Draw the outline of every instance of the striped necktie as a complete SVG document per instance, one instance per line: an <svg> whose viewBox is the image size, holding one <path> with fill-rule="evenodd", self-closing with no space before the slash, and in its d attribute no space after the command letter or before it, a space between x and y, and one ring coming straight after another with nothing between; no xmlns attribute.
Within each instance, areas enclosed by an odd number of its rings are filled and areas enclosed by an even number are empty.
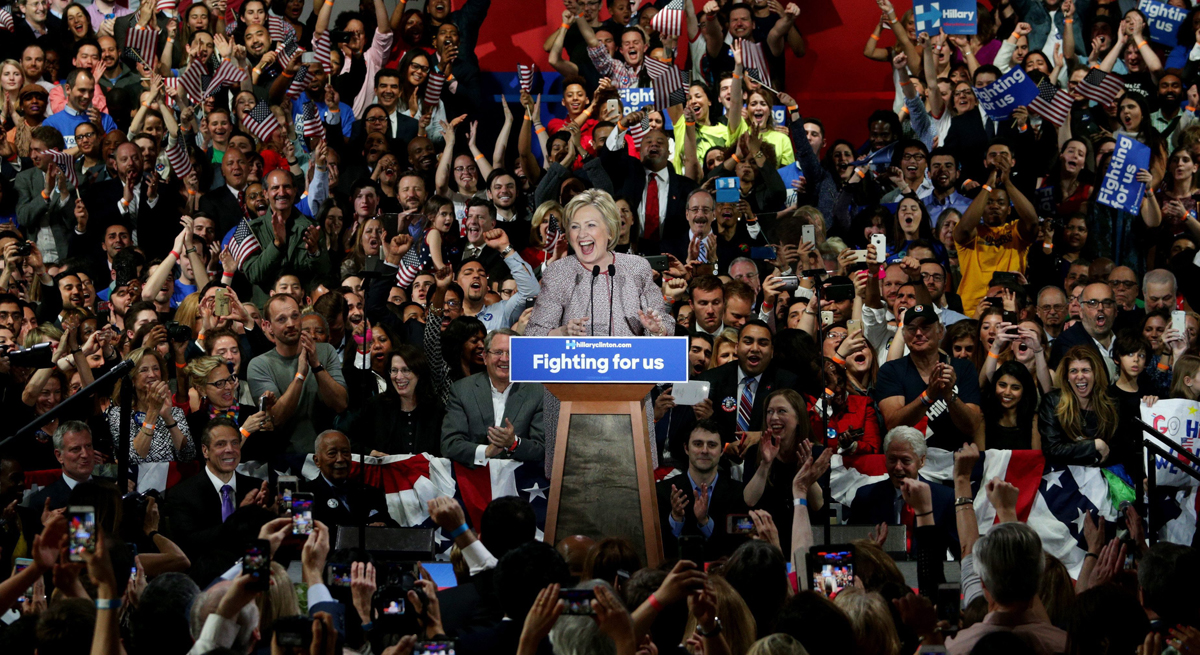
<svg viewBox="0 0 1200 655"><path fill-rule="evenodd" d="M750 418L752 411L754 390L757 380L754 378L747 378L738 405L737 422L738 430L742 432L749 432Z"/></svg>

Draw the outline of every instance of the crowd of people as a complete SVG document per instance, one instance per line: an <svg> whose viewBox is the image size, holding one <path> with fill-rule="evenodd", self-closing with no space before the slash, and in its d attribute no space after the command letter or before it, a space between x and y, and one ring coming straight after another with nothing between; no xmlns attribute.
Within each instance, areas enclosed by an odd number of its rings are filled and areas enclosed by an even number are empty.
<svg viewBox="0 0 1200 655"><path fill-rule="evenodd" d="M1000 0L978 5L976 35L917 32L918 16L882 0L860 62L836 64L887 81L896 98L851 133L828 135L819 104L800 105L788 73L807 52L801 5L778 0L564 0L561 25L545 28L546 71L521 70L506 95L478 61L479 30L490 14L529 9L515 0L364 1L335 11L333 0L143 2L16 0L0 12L0 349L0 404L14 437L0 446L0 640L11 653L416 653L787 655L838 653L1188 653L1200 650L1200 560L1190 544L1150 543L1140 431L1141 409L1169 398L1200 400L1200 296L1195 285L1200 191L1200 8L1186 0L1177 43L1150 42L1150 17L1126 1ZM455 584L338 540L339 528L401 528L394 499L351 473L354 460L424 454L469 471L505 459L553 471L560 403L543 385L510 379L512 337L547 336L687 337L689 378L709 385L698 402L661 383L645 399L652 460L664 475L656 490L664 563L654 566L628 535L571 535L543 544L534 507L519 495L493 498L478 520L445 495L423 507L454 564ZM1019 489L999 479L971 482L988 451L1040 450L1047 465L1103 468L1112 501L1132 500L1115 525L1083 510L1070 529L1088 549L1081 570L1071 572L1018 517ZM1017 108L1008 119L990 118L975 94L1014 68L1073 102L1067 117ZM1120 136L1150 148L1138 212L1101 203L1104 176ZM833 509L829 469L883 459L888 478L858 489L848 507ZM812 526L838 522L874 526L871 538L834 546L836 560L820 561ZM116 485L156 466L171 466L163 494ZM920 475L932 450L954 452L952 485ZM998 523L980 535L976 496L997 510ZM1108 103L1095 99L1095 79L1121 84ZM896 561L916 561L915 586ZM961 582L946 584L947 554Z"/></svg>

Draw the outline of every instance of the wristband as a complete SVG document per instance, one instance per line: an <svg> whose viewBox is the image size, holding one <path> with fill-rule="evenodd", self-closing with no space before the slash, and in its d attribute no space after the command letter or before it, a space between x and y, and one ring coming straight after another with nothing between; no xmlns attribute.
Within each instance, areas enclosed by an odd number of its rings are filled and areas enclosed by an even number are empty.
<svg viewBox="0 0 1200 655"><path fill-rule="evenodd" d="M284 70L281 74L283 77L290 78L294 77L294 73L289 73L288 71Z"/></svg>
<svg viewBox="0 0 1200 655"><path fill-rule="evenodd" d="M142 101L141 104L142 107L147 108L149 107L149 103L146 101Z"/></svg>
<svg viewBox="0 0 1200 655"><path fill-rule="evenodd" d="M903 87L911 85L911 80L907 79L902 79L899 83L901 87Z"/></svg>
<svg viewBox="0 0 1200 655"><path fill-rule="evenodd" d="M1170 368L1167 364L1163 362L1159 362L1157 365L1158 370L1166 371Z"/></svg>
<svg viewBox="0 0 1200 655"><path fill-rule="evenodd" d="M914 514L914 518L915 518L932 515L933 511L931 509L930 511L923 513L918 514Z"/></svg>
<svg viewBox="0 0 1200 655"><path fill-rule="evenodd" d="M1137 44L1137 48L1140 49L1147 46L1147 41L1143 40Z"/></svg>
<svg viewBox="0 0 1200 655"><path fill-rule="evenodd" d="M171 250L169 254L177 259L180 257L179 253L175 250Z"/></svg>
<svg viewBox="0 0 1200 655"><path fill-rule="evenodd" d="M660 601L656 597L653 593L647 598L647 601L655 610L660 612L663 611L664 607Z"/></svg>
<svg viewBox="0 0 1200 655"><path fill-rule="evenodd" d="M969 497L957 497L955 501L955 506L973 505L973 498Z"/></svg>
<svg viewBox="0 0 1200 655"><path fill-rule="evenodd" d="M167 425L163 425L169 430L176 428L178 424L178 422Z"/></svg>
<svg viewBox="0 0 1200 655"><path fill-rule="evenodd" d="M807 498L795 498L793 501L793 506L796 507L801 506L808 507Z"/></svg>
<svg viewBox="0 0 1200 655"><path fill-rule="evenodd" d="M243 438L248 438L251 434L249 431L244 428L240 428L240 432Z"/></svg>
<svg viewBox="0 0 1200 655"><path fill-rule="evenodd" d="M999 360L1000 356L997 354L990 351L987 353L987 357L993 359Z"/></svg>
<svg viewBox="0 0 1200 655"><path fill-rule="evenodd" d="M865 179L865 174L861 169L856 167L855 170L855 174L861 179Z"/></svg>
<svg viewBox="0 0 1200 655"><path fill-rule="evenodd" d="M174 41L174 37L168 37L166 41L166 43L173 43Z"/></svg>
<svg viewBox="0 0 1200 655"><path fill-rule="evenodd" d="M196 340L199 342L204 342L207 336L203 333L201 333L197 335Z"/></svg>
<svg viewBox="0 0 1200 655"><path fill-rule="evenodd" d="M1188 105L1185 107L1187 111L1195 112L1196 108L1194 106Z"/></svg>
<svg viewBox="0 0 1200 655"><path fill-rule="evenodd" d="M794 105L787 108L789 113L795 113L798 109L798 105Z"/></svg>
<svg viewBox="0 0 1200 655"><path fill-rule="evenodd" d="M256 74L260 74L261 73L261 69L259 67L255 67L251 70Z"/></svg>
<svg viewBox="0 0 1200 655"><path fill-rule="evenodd" d="M1069 25L1074 23L1074 19L1070 18L1066 18L1065 20L1064 18L1064 23Z"/></svg>
<svg viewBox="0 0 1200 655"><path fill-rule="evenodd" d="M1088 553L1085 553L1084 558L1085 559L1090 556L1090 557L1094 557L1098 559L1098 554L1090 552L1086 552Z"/></svg>
<svg viewBox="0 0 1200 655"><path fill-rule="evenodd" d="M505 452L511 453L515 451L519 445L520 441L519 437L514 436L514 440L512 445Z"/></svg>
<svg viewBox="0 0 1200 655"><path fill-rule="evenodd" d="M545 132L546 132L546 128L542 126L539 125L535 130L535 134L539 134L539 135Z"/></svg>
<svg viewBox="0 0 1200 655"><path fill-rule="evenodd" d="M325 1L324 5L327 6L332 7L334 3L333 2L332 0L325 0Z"/></svg>
<svg viewBox="0 0 1200 655"><path fill-rule="evenodd" d="M931 400L929 400L928 396L927 391L923 391L919 398L923 404L927 406L931 406L933 404Z"/></svg>
<svg viewBox="0 0 1200 655"><path fill-rule="evenodd" d="M49 194L44 189L41 193L41 194L44 200L49 200Z"/></svg>
<svg viewBox="0 0 1200 655"><path fill-rule="evenodd" d="M178 369L183 369L187 367L187 364L183 362L176 362L174 366Z"/></svg>
<svg viewBox="0 0 1200 655"><path fill-rule="evenodd" d="M116 610L121 608L122 602L120 598L114 598L110 599L95 599L95 606L97 610Z"/></svg>
<svg viewBox="0 0 1200 655"><path fill-rule="evenodd" d="M151 432L153 432L155 428L155 423L148 421L143 423L142 428Z"/></svg>
<svg viewBox="0 0 1200 655"><path fill-rule="evenodd" d="M685 121L685 126L688 127L693 127L697 124L696 123L695 121Z"/></svg>
<svg viewBox="0 0 1200 655"><path fill-rule="evenodd" d="M231 281L234 277L235 276L231 273L223 273L222 276L222 283L223 281L227 287L229 283L224 281L227 279ZM201 339L202 341L202 336Z"/></svg>
<svg viewBox="0 0 1200 655"><path fill-rule="evenodd" d="M741 79L742 76L738 74L736 72L732 74L732 78L735 79Z"/></svg>
<svg viewBox="0 0 1200 655"><path fill-rule="evenodd" d="M845 367L846 363L845 359L841 357L836 353L830 356L831 361L840 366Z"/></svg>
<svg viewBox="0 0 1200 655"><path fill-rule="evenodd" d="M197 195L197 192L191 189L187 189L187 193L189 196L196 195Z"/></svg>
<svg viewBox="0 0 1200 655"><path fill-rule="evenodd" d="M448 534L447 537L452 540L465 533L469 530L468 524L464 523Z"/></svg>
<svg viewBox="0 0 1200 655"><path fill-rule="evenodd" d="M569 29L569 24L565 22L563 22L560 27L563 29Z"/></svg>
<svg viewBox="0 0 1200 655"><path fill-rule="evenodd" d="M994 190L993 189L992 187L986 184L982 185L982 187L986 192L990 193Z"/></svg>
<svg viewBox="0 0 1200 655"><path fill-rule="evenodd" d="M871 34L870 37L870 38L877 42L881 39L880 38L879 36L875 34Z"/></svg>
<svg viewBox="0 0 1200 655"><path fill-rule="evenodd" d="M485 156L481 153L476 155L475 155L474 159L477 161L485 159Z"/></svg>
<svg viewBox="0 0 1200 655"><path fill-rule="evenodd" d="M294 376L296 380L299 380L303 382L306 378L307 377L303 374L298 372Z"/></svg>
<svg viewBox="0 0 1200 655"><path fill-rule="evenodd" d="M731 158L735 163L741 163L741 161L738 157L736 153L731 154Z"/></svg>
<svg viewBox="0 0 1200 655"><path fill-rule="evenodd" d="M530 116L528 114L524 114L523 119L525 121L530 121L532 120Z"/></svg>

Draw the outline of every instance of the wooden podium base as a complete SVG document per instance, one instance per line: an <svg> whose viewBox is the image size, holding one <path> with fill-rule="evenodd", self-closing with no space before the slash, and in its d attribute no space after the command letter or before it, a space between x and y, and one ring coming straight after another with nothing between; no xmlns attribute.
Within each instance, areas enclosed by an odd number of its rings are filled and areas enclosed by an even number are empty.
<svg viewBox="0 0 1200 655"><path fill-rule="evenodd" d="M657 566L662 559L662 544L651 450L651 436L645 415L643 400L652 388L652 384L545 384L545 387L561 401L544 538L552 546L563 536L585 535L597 540L610 536L624 537L630 541L649 567Z"/></svg>

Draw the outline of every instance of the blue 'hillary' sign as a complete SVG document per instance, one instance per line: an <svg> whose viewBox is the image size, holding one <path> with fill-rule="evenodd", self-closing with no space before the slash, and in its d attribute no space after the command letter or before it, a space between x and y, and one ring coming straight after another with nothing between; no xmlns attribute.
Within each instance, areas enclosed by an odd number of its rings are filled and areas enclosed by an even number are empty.
<svg viewBox="0 0 1200 655"><path fill-rule="evenodd" d="M1146 16L1149 30L1150 40L1156 43L1172 46L1177 45L1178 41L1177 35L1181 25L1185 19L1189 10L1173 6L1154 0L1140 0L1138 7Z"/></svg>
<svg viewBox="0 0 1200 655"><path fill-rule="evenodd" d="M1025 106L1038 96L1038 87L1025 73L1020 67L1014 67L1007 73L992 83L982 88L974 89L979 102L988 116L994 120L1001 120L1009 117L1017 107Z"/></svg>
<svg viewBox="0 0 1200 655"><path fill-rule="evenodd" d="M564 383L648 383L687 382L689 374L687 337L513 337L510 341L510 379L515 382Z"/></svg>
<svg viewBox="0 0 1200 655"><path fill-rule="evenodd" d="M976 0L940 0L941 16L941 28L947 35L966 35L973 36L977 34L977 26L978 16Z"/></svg>
<svg viewBox="0 0 1200 655"><path fill-rule="evenodd" d="M654 105L654 90L651 88L639 88L628 88L617 90L622 104L624 115L639 110L648 105Z"/></svg>
<svg viewBox="0 0 1200 655"><path fill-rule="evenodd" d="M1126 135L1118 134L1116 138L1116 146L1112 154L1108 168L1104 176L1097 198L1098 203L1132 213L1137 213L1140 209L1146 185L1136 179L1139 169L1149 169L1151 152L1149 147Z"/></svg>

